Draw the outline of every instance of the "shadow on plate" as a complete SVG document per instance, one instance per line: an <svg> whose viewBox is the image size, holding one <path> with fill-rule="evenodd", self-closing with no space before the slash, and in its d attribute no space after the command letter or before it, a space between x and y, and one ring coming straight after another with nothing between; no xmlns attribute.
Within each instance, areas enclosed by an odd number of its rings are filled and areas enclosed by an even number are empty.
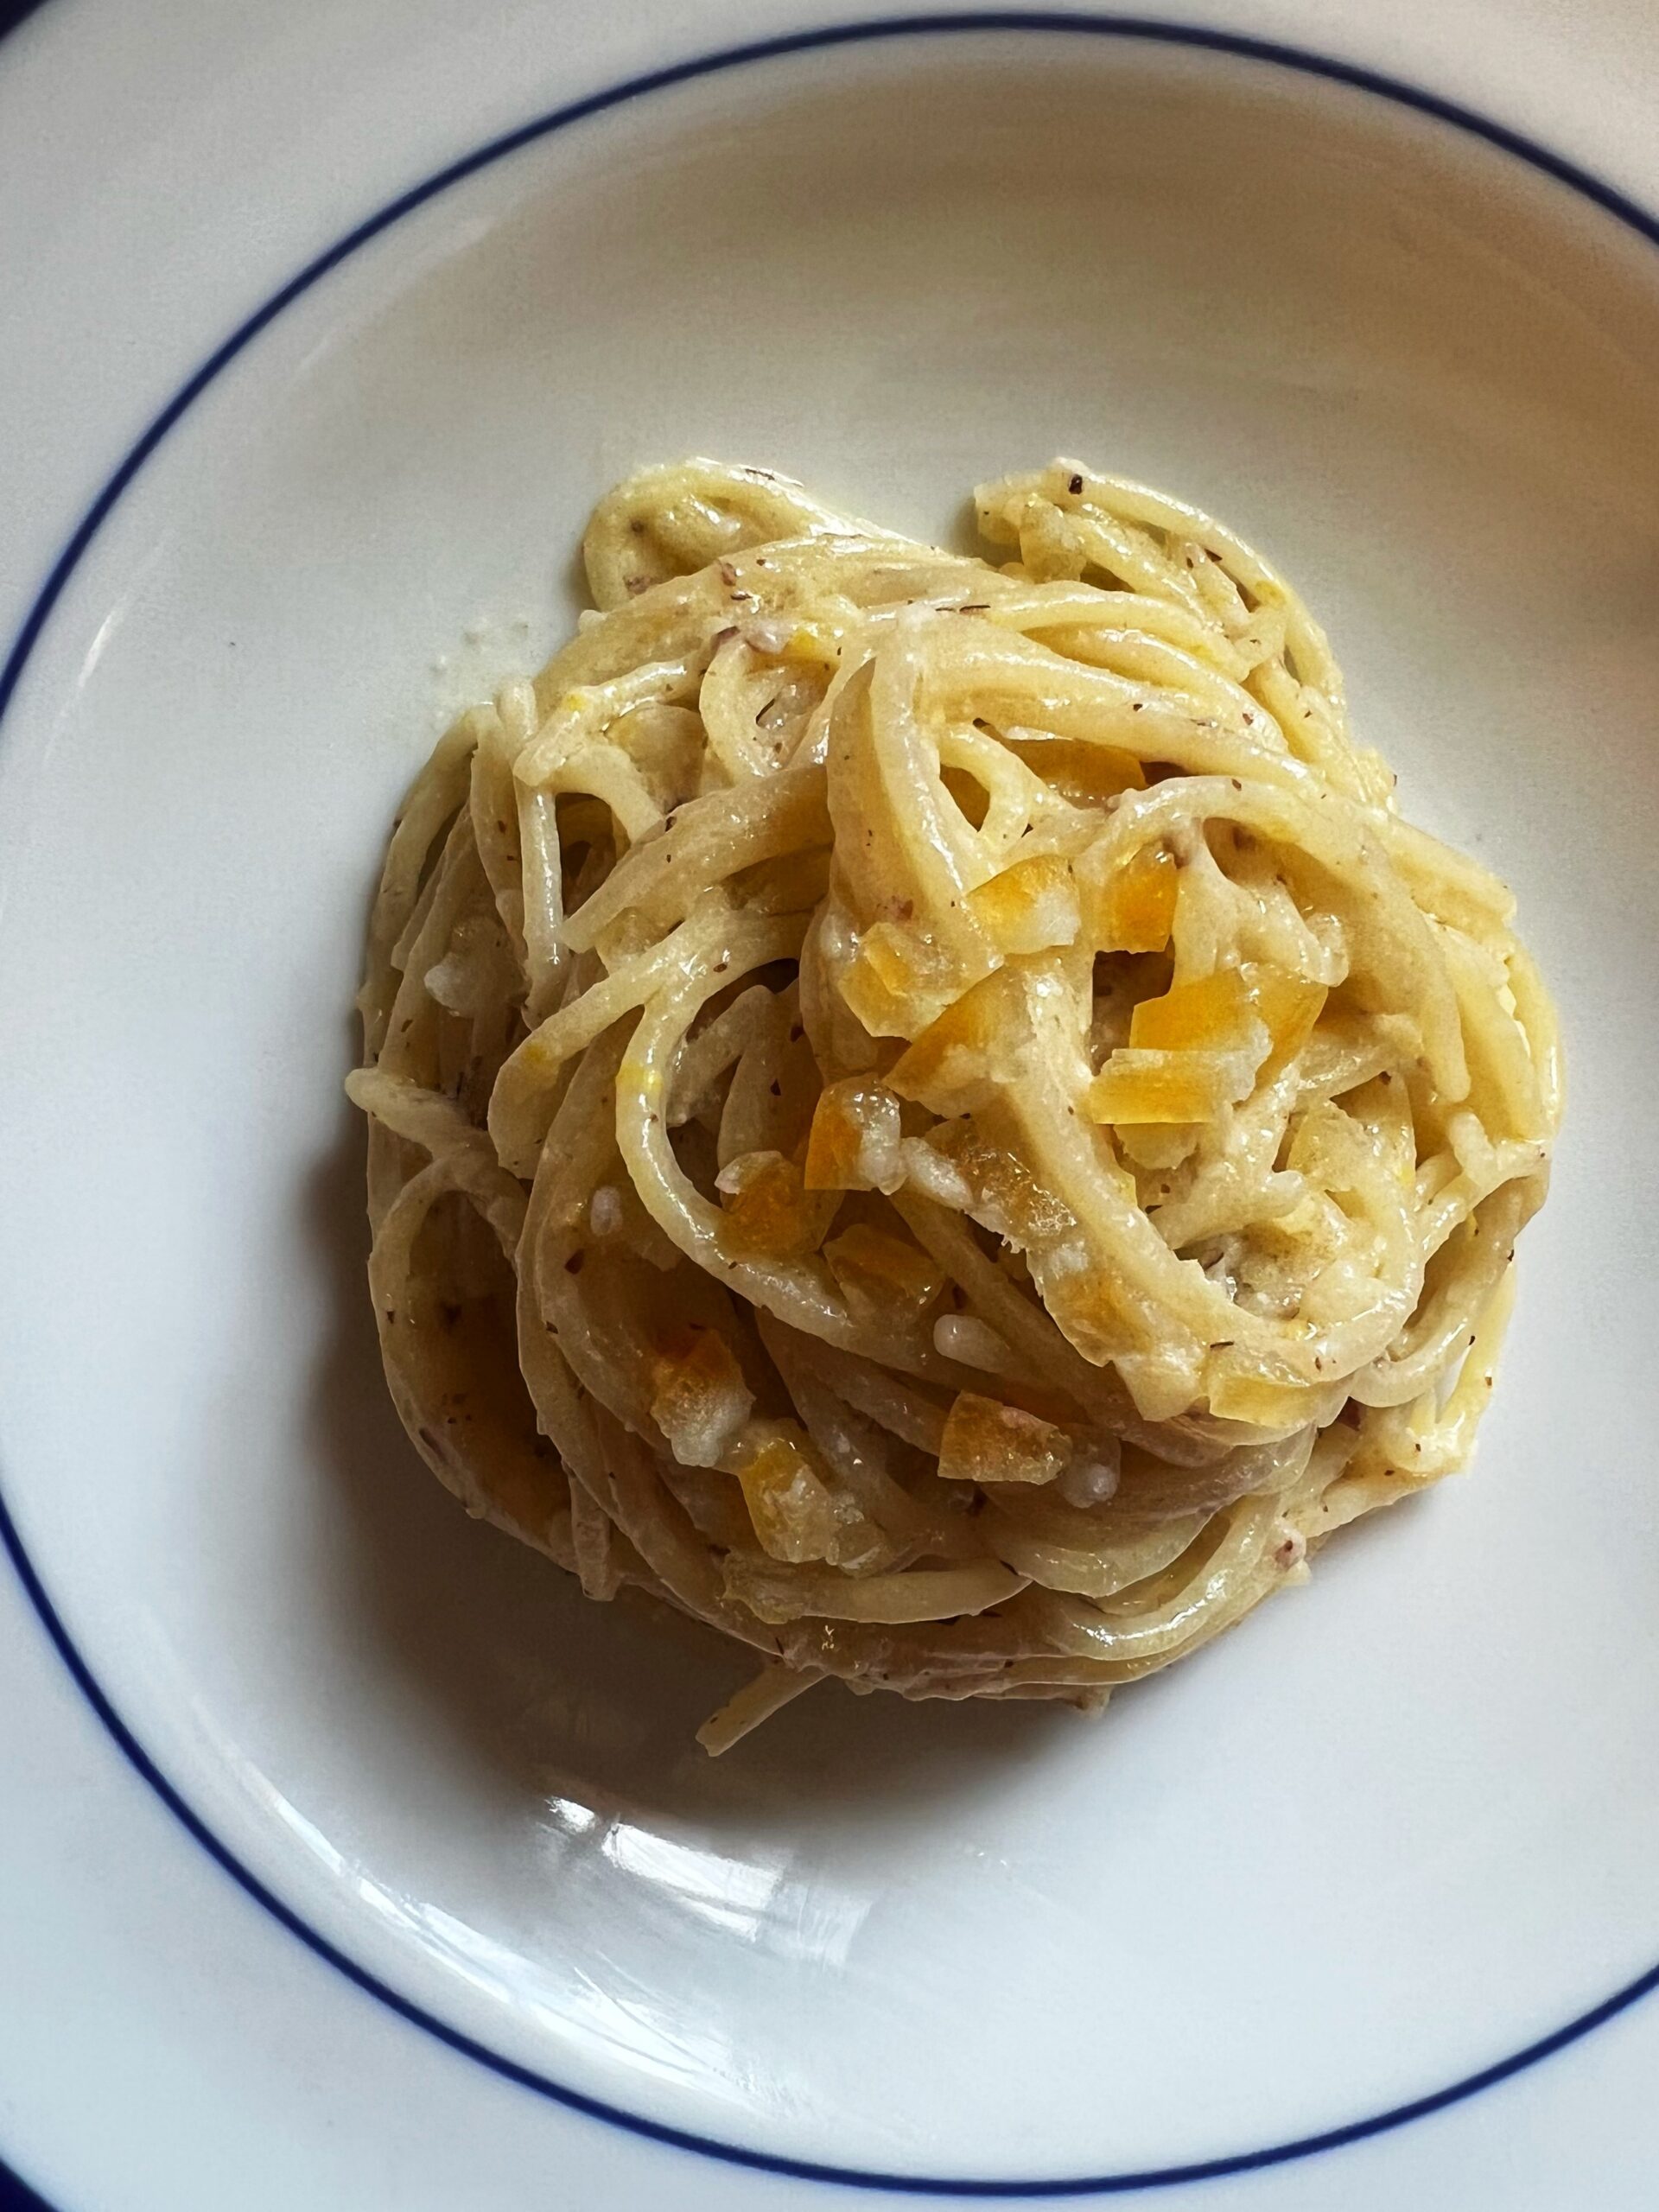
<svg viewBox="0 0 1659 2212"><path fill-rule="evenodd" d="M368 1666L421 1698L433 1728L433 1758L466 1762L489 1794L547 1802L572 1801L612 1814L684 1815L703 1822L814 1820L854 1823L938 1795L1003 1789L1024 1770L1103 1726L1065 1708L963 1705L853 1696L834 1683L815 1688L717 1762L695 1745L694 1730L748 1675L751 1662L702 1627L628 1592L612 1605L594 1605L550 1561L467 1516L427 1472L404 1436L385 1388L364 1275L366 1253L361 1125L343 1108L338 1141L315 1168L304 1198L308 1231L332 1320L327 1351L313 1377L308 1417L314 1461L327 1487L340 1602L352 1608L346 1642L372 1644Z"/></svg>

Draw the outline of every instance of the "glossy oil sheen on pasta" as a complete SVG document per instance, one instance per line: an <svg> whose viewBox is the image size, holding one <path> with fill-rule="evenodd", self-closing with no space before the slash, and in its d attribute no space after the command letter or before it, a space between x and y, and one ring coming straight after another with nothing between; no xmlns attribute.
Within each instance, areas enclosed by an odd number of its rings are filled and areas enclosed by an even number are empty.
<svg viewBox="0 0 1659 2212"><path fill-rule="evenodd" d="M1554 1018L1499 882L1401 818L1384 763L1350 740L1338 667L1296 594L1228 530L1178 502L1065 461L980 489L979 526L995 562L949 555L836 513L767 473L696 461L637 475L600 504L584 543L595 609L544 671L461 718L416 781L393 832L372 926L355 1101L369 1117L372 1292L391 1393L420 1452L469 1507L550 1554L596 1599L635 1584L753 1649L765 1663L702 1738L720 1750L804 1686L829 1676L912 1697L1059 1697L1084 1704L1192 1650L1290 1580L1332 1530L1463 1464L1491 1388L1517 1232L1543 1198L1560 1092Z"/></svg>

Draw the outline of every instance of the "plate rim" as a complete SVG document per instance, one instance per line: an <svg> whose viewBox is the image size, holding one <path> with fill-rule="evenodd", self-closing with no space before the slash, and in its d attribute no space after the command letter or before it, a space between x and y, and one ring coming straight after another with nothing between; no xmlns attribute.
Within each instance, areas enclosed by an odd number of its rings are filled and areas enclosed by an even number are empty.
<svg viewBox="0 0 1659 2212"><path fill-rule="evenodd" d="M292 303L382 232L468 177L559 131L658 92L792 55L914 38L1022 33L1106 37L1207 52L1287 71L1375 97L1471 136L1569 189L1658 248L1659 216L1592 171L1535 137L1416 82L1300 44L1209 25L1087 10L1016 7L891 13L803 28L712 48L621 78L492 137L385 202L308 261L234 327L150 420L91 501L37 591L0 667L0 727L55 607L110 514L172 429L226 367ZM310 1924L237 1857L149 1757L71 1637L12 1520L0 1468L0 1540L24 1593L69 1675L128 1763L192 1837L249 1897L337 1973L411 2025L498 2076L593 2120L696 2157L802 2181L925 2196L1035 2198L1110 2195L1184 2185L1294 2162L1389 2132L1472 2097L1577 2042L1659 1986L1659 1963L1542 2037L1443 2088L1336 2127L1210 2158L1093 2176L999 2179L903 2174L797 2158L675 2126L582 2092L490 2048L393 1988ZM0 2158L0 2198L16 2186L25 2203L46 2204ZM0 37L24 19L0 17Z"/></svg>

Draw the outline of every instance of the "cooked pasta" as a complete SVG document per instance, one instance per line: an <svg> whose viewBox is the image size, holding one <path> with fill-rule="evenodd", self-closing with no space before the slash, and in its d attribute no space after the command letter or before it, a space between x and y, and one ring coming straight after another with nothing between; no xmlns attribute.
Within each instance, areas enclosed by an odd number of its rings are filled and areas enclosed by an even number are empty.
<svg viewBox="0 0 1659 2212"><path fill-rule="evenodd" d="M1065 461L980 488L977 522L995 562L949 554L836 514L766 472L694 461L634 476L600 503L583 547L594 606L548 667L460 718L414 783L391 836L369 936L363 1065L347 1087L369 1119L370 1279L391 1391L420 1453L469 1508L546 1552L598 1599L634 1585L753 1649L760 1675L702 1733L715 1751L817 1680L925 1698L1062 1698L1084 1706L1192 1650L1288 1582L1332 1531L1465 1464L1491 1385L1517 1232L1543 1198L1561 1088L1554 1014L1498 881L1401 818L1387 766L1350 739L1341 678L1323 634L1286 582L1227 529L1176 501Z"/></svg>

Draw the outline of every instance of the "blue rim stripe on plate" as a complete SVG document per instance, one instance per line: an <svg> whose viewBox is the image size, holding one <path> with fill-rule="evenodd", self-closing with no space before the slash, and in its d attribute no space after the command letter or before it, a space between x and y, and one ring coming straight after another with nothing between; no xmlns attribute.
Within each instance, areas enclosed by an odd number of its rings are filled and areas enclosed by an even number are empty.
<svg viewBox="0 0 1659 2212"><path fill-rule="evenodd" d="M640 97L737 68L801 54L903 38L1024 33L1107 37L1211 52L1295 72L1376 96L1469 134L1560 183L1657 246L1659 219L1613 187L1527 136L1429 91L1354 63L1246 34L1123 16L1016 9L881 17L758 39L645 72L556 109L462 156L381 207L304 267L232 332L156 416L97 495L46 579L0 671L0 716L3 716L48 618L103 523L154 452L204 391L283 309L375 237L450 188L524 147ZM404 1998L335 1947L264 1885L203 1822L148 1756L90 1670L41 1584L0 1492L0 1538L29 1599L69 1673L133 1768L239 1887L329 1965L409 2023L494 2073L578 2113L665 2145L792 2178L899 2193L967 2198L1033 2198L1126 2193L1227 2177L1307 2158L1392 2130L1461 2101L1524 2070L1591 2032L1659 1986L1659 1964L1545 2037L1440 2089L1331 2130L1205 2160L1104 2175L1052 2179L954 2179L836 2166L751 2149L652 2120L563 2085L483 2045Z"/></svg>
<svg viewBox="0 0 1659 2212"><path fill-rule="evenodd" d="M41 0L0 0L0 39L16 28L41 4Z"/></svg>
<svg viewBox="0 0 1659 2212"><path fill-rule="evenodd" d="M54 2212L54 2208L24 2182L13 2168L0 2159L0 2212Z"/></svg>

